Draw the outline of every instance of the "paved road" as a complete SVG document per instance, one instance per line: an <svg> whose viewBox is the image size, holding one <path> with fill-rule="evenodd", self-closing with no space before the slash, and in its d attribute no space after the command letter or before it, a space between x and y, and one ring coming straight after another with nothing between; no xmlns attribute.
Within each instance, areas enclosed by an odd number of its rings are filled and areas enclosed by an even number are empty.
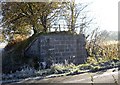
<svg viewBox="0 0 120 85"><path fill-rule="evenodd" d="M93 77L93 82L96 83L115 83L116 80L118 83L119 76L118 76L120 73L117 69L111 69L106 71L101 71L94 73L86 73L77 75L69 76L60 77L50 78L43 79L41 80L37 79L25 80L18 83L92 83L92 80L91 80Z"/></svg>

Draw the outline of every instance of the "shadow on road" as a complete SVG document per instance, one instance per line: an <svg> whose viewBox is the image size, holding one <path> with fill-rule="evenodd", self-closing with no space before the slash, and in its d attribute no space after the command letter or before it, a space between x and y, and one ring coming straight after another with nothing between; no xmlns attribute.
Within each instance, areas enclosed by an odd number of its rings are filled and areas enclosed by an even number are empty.
<svg viewBox="0 0 120 85"><path fill-rule="evenodd" d="M108 70L106 69L107 70L102 70L97 72L96 74L102 74Z"/></svg>

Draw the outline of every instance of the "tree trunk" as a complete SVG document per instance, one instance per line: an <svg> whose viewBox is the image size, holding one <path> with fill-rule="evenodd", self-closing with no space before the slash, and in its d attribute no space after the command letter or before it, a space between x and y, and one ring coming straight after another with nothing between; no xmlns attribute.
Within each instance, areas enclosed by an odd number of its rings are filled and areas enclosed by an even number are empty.
<svg viewBox="0 0 120 85"><path fill-rule="evenodd" d="M47 27L46 26L42 26L44 27L43 32L47 33L45 32L47 32Z"/></svg>
<svg viewBox="0 0 120 85"><path fill-rule="evenodd" d="M33 26L33 30L34 34L33 35L37 34L37 29L36 31L35 26Z"/></svg>
<svg viewBox="0 0 120 85"><path fill-rule="evenodd" d="M45 15L41 17L41 19L42 25L44 29L43 28L43 32L47 32L47 15L46 17Z"/></svg>
<svg viewBox="0 0 120 85"><path fill-rule="evenodd" d="M75 18L74 11L74 7L75 3L74 5L74 0L73 0L71 4L71 17L72 21L71 22L71 31L74 32L75 28Z"/></svg>

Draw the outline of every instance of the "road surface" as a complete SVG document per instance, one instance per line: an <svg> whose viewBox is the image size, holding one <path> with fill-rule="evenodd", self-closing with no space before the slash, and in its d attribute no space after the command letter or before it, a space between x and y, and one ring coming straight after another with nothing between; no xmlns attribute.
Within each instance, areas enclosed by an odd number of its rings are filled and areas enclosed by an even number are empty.
<svg viewBox="0 0 120 85"><path fill-rule="evenodd" d="M34 79L24 80L17 83L115 83L115 82L119 83L118 80L119 80L119 76L117 75L120 75L120 72L118 72L117 68L115 69L110 69L105 71L101 71L94 73L87 73L76 75L68 76L58 77L52 78L38 79L40 78L36 79L38 78Z"/></svg>

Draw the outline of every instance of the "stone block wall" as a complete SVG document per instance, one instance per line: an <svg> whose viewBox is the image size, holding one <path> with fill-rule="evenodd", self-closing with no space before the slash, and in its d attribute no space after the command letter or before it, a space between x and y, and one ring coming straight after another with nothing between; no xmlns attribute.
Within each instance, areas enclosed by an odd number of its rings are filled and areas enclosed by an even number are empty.
<svg viewBox="0 0 120 85"><path fill-rule="evenodd" d="M48 65L51 61L51 63L72 63L77 64L84 63L86 61L87 57L85 46L85 38L83 34L79 35L63 34L49 34L45 35L40 35L30 46L26 51L25 54L27 56L34 57L38 57L40 58L40 62L46 62Z"/></svg>

